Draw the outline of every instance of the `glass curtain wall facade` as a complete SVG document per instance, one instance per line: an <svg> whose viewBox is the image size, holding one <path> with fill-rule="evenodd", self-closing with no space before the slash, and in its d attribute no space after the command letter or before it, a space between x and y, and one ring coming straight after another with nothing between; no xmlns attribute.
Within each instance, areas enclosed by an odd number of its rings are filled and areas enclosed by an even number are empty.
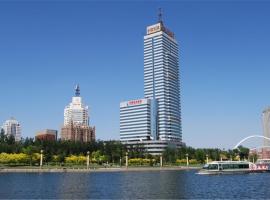
<svg viewBox="0 0 270 200"><path fill-rule="evenodd" d="M176 148L180 148L182 144L181 112L180 99L180 84L179 75L178 44L173 33L166 28L161 20L158 23L147 27L147 33L144 37L144 99L128 101L120 103L120 139L128 148L134 145L142 145L147 152L153 155L160 155L167 147Z"/></svg>
<svg viewBox="0 0 270 200"><path fill-rule="evenodd" d="M156 135L155 129L152 128L155 126L155 122L152 117L154 106L153 107L154 102L151 101L153 100L147 99L137 99L139 100L134 100L123 102L120 103L120 140L123 142L136 142L150 140L157 136Z"/></svg>
<svg viewBox="0 0 270 200"><path fill-rule="evenodd" d="M181 114L180 103L180 87L179 72L178 49L178 44L174 37L173 33L166 29L162 22L157 23L157 24L147 27L147 34L144 38L144 94L145 98L154 99L157 103L157 130L158 134L157 139L160 140L173 141L182 142Z"/></svg>

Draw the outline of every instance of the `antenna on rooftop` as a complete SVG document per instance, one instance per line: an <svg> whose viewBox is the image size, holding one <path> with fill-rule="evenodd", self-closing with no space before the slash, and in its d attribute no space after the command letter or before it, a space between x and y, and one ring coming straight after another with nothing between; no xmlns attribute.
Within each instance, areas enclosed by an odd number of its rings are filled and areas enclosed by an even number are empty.
<svg viewBox="0 0 270 200"><path fill-rule="evenodd" d="M80 96L80 91L79 84L77 84L75 88L75 96L78 97Z"/></svg>
<svg viewBox="0 0 270 200"><path fill-rule="evenodd" d="M163 23L162 18L162 14L163 16L162 11L162 10L163 9L159 8L158 15L158 21L161 23Z"/></svg>

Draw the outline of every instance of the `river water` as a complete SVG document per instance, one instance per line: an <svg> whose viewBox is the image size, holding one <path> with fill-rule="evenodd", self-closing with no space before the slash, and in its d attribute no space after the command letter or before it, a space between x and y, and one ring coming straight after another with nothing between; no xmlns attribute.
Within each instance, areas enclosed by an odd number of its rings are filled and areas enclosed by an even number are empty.
<svg viewBox="0 0 270 200"><path fill-rule="evenodd" d="M270 198L270 173L247 174L239 175L197 175L195 170L188 170L184 171L158 171L136 172L108 172L86 173L0 173L0 198L5 199L90 199L159 199L211 199L215 198L238 199L246 199L250 198L255 199Z"/></svg>

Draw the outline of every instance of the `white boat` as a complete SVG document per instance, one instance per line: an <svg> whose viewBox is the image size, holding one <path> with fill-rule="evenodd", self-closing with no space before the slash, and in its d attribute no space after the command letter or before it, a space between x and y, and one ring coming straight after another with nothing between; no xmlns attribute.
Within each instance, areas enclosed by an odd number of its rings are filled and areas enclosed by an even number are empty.
<svg viewBox="0 0 270 200"><path fill-rule="evenodd" d="M258 168L256 164L246 161L214 161L204 165L204 167L197 173L200 174L227 174L242 173L246 173L259 172L268 171L268 168Z"/></svg>
<svg viewBox="0 0 270 200"><path fill-rule="evenodd" d="M270 164L270 159L258 159L256 162L256 164Z"/></svg>

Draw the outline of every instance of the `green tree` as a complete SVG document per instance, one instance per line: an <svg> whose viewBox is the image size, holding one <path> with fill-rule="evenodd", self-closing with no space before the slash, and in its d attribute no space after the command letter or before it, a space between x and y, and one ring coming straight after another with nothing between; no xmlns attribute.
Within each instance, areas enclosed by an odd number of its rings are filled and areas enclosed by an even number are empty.
<svg viewBox="0 0 270 200"><path fill-rule="evenodd" d="M30 166L32 166L33 163L34 153L37 152L37 148L35 146L30 145L30 146L25 147L27 148L23 148L23 153L25 153L28 157Z"/></svg>
<svg viewBox="0 0 270 200"><path fill-rule="evenodd" d="M203 149L197 149L195 153L195 158L198 162L202 164L205 163L206 155Z"/></svg>
<svg viewBox="0 0 270 200"><path fill-rule="evenodd" d="M249 155L249 149L245 147L241 146L238 147L240 159L242 160L243 159L247 159Z"/></svg>
<svg viewBox="0 0 270 200"><path fill-rule="evenodd" d="M166 163L168 163L172 164L176 162L177 156L177 151L176 149L167 147L163 153L163 158Z"/></svg>
<svg viewBox="0 0 270 200"><path fill-rule="evenodd" d="M4 143L6 141L6 137L5 134L4 129L0 128L0 143Z"/></svg>
<svg viewBox="0 0 270 200"><path fill-rule="evenodd" d="M10 135L6 137L6 143L9 145L14 145L15 143L15 137L12 135Z"/></svg>

